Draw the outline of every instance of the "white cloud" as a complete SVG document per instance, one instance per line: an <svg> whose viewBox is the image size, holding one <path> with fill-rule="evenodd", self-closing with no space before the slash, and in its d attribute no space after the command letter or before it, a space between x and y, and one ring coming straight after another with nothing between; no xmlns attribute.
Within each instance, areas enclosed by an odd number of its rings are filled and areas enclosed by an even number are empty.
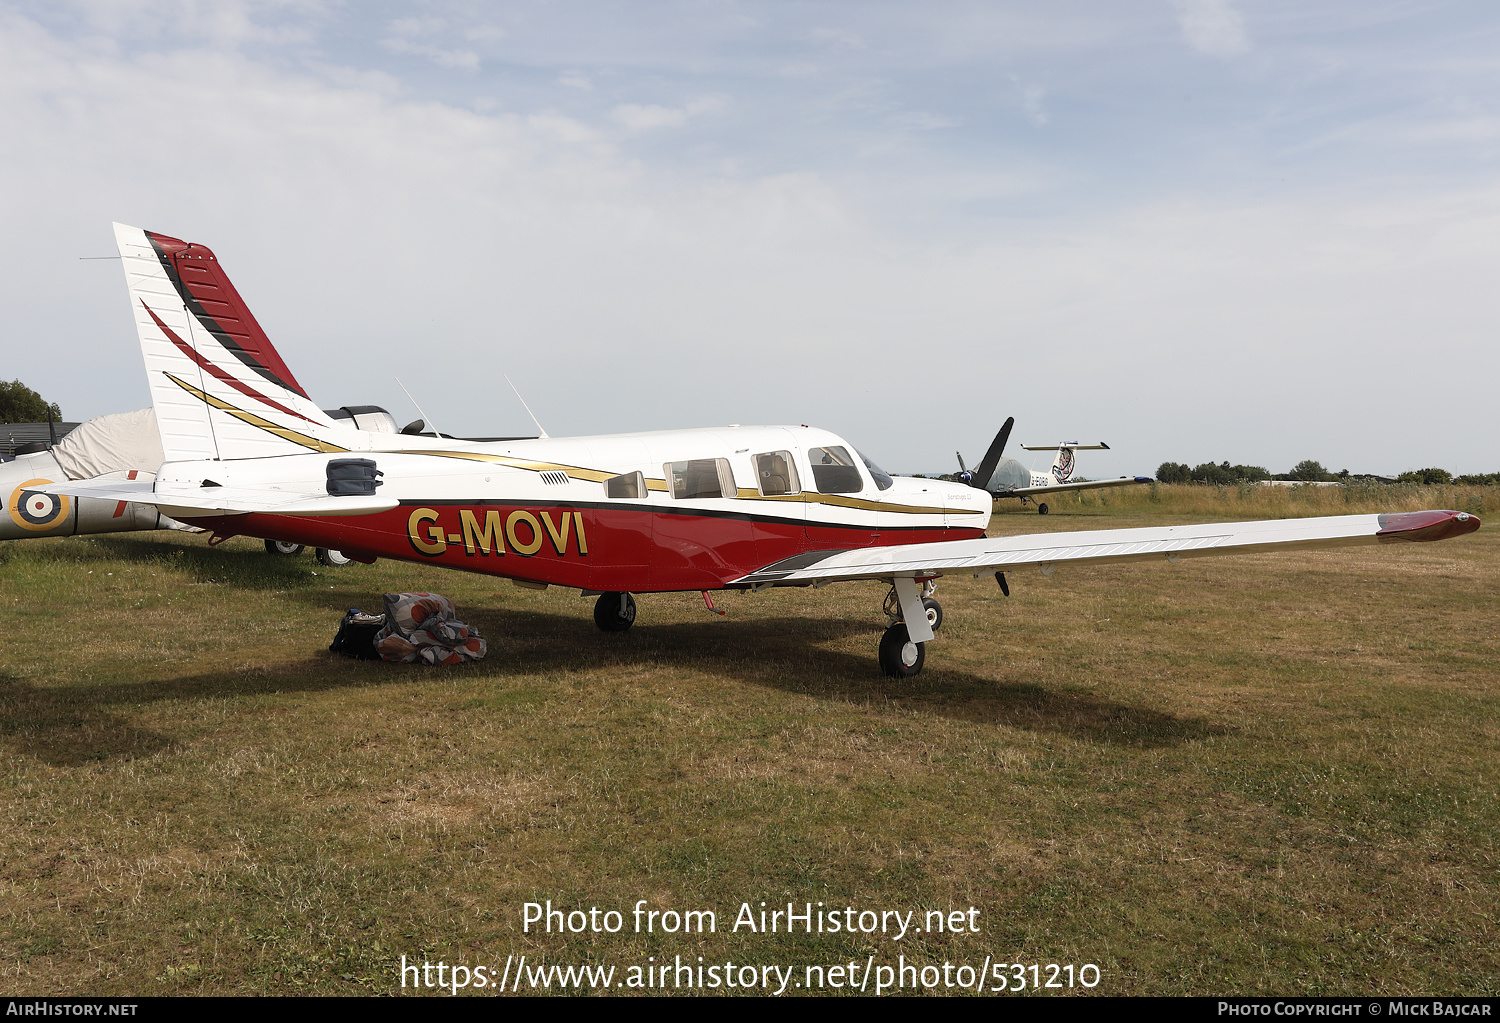
<svg viewBox="0 0 1500 1023"><path fill-rule="evenodd" d="M1022 110L1030 121L1038 127L1046 125L1049 120L1049 115L1043 104L1045 92L1039 85L1026 85L1021 88Z"/></svg>
<svg viewBox="0 0 1500 1023"><path fill-rule="evenodd" d="M901 128L909 130L928 131L952 128L958 126L961 122L955 118L931 113L918 111L899 114L892 117L891 122Z"/></svg>
<svg viewBox="0 0 1500 1023"><path fill-rule="evenodd" d="M776 71L777 76L789 79L802 79L811 78L819 74L820 68L815 64L807 62L795 62L781 65Z"/></svg>
<svg viewBox="0 0 1500 1023"><path fill-rule="evenodd" d="M442 34L448 26L444 20L432 17L414 17L393 20L389 26L389 35L380 41L382 47L392 53L421 57L443 67L473 72L480 68L480 58L476 52L458 48L446 48L429 41L418 40ZM471 41L476 38L472 31L465 36Z"/></svg>
<svg viewBox="0 0 1500 1023"><path fill-rule="evenodd" d="M688 115L685 109L664 107L656 105L626 104L614 107L611 115L617 123L628 130L637 131L666 127L680 127L688 121Z"/></svg>
<svg viewBox="0 0 1500 1023"><path fill-rule="evenodd" d="M106 0L50 0L53 12L64 12L77 23L109 39L191 39L219 46L235 46L248 43L280 44L307 42L312 36L310 28L327 14L327 0L133 0L127 4Z"/></svg>
<svg viewBox="0 0 1500 1023"><path fill-rule="evenodd" d="M810 37L819 44L837 49L850 50L862 50L866 48L865 39L858 33L840 29L817 29L810 32Z"/></svg>
<svg viewBox="0 0 1500 1023"><path fill-rule="evenodd" d="M412 42L399 36L383 39L381 45L390 52L421 57L427 59L440 66L469 71L477 71L480 66L480 58L476 52L459 49L449 49L427 44Z"/></svg>
<svg viewBox="0 0 1500 1023"><path fill-rule="evenodd" d="M593 91L593 82L583 74L570 72L559 76L557 81L564 86L584 91Z"/></svg>
<svg viewBox="0 0 1500 1023"><path fill-rule="evenodd" d="M1231 57L1247 51L1251 43L1245 32L1241 16L1232 6L1230 0L1172 0L1185 40L1196 50L1207 55L1224 58Z"/></svg>
<svg viewBox="0 0 1500 1023"><path fill-rule="evenodd" d="M734 162L635 156L634 139L608 112L582 117L515 114L516 93L493 113L414 98L381 73L294 72L286 64L196 43L192 48L119 49L66 41L19 17L0 19L0 226L16 243L0 255L0 334L7 373L61 401L71 416L139 408L147 397L115 263L77 258L110 252L108 222L117 219L211 245L304 384L327 406L373 402L415 419L390 376L416 365L418 398L448 407L444 427L482 436L529 427L498 374L508 371L557 435L712 424L717 422L817 422L847 433L891 469L946 469L954 446L980 450L1011 413L1039 430L1104 436L1116 448L1088 464L1091 475L1148 471L1164 458L1287 467L1305 456L1342 468L1398 470L1438 461L1464 471L1493 471L1493 446L1482 428L1500 313L1500 189L1385 179L1249 197L1100 199L1083 166L987 150L940 167L845 173L812 159L786 160L771 170L734 170ZM678 127L728 102L718 95L646 110L638 124ZM745 373L747 351L776 368L773 388ZM753 146L726 154L758 169L771 163ZM950 401L956 371L973 386L968 400ZM434 44L446 28L391 37Z"/></svg>
<svg viewBox="0 0 1500 1023"><path fill-rule="evenodd" d="M393 20L389 26L390 32L397 36L431 35L441 31L446 27L446 22L442 19L431 17L413 17Z"/></svg>
<svg viewBox="0 0 1500 1023"><path fill-rule="evenodd" d="M684 126L691 118L723 109L726 104L722 96L706 96L695 99L682 107L665 107L657 105L627 104L616 106L611 112L611 116L618 125L630 131L639 131Z"/></svg>

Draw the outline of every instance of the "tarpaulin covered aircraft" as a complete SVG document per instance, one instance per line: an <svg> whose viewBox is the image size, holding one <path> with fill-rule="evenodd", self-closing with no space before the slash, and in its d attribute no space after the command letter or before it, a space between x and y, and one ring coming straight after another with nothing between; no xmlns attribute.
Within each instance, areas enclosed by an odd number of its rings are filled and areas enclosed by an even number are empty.
<svg viewBox="0 0 1500 1023"><path fill-rule="evenodd" d="M97 417L66 430L53 430L54 442L37 445L41 450L24 450L0 464L0 498L5 500L5 515L0 518L0 540L6 540L166 529L200 532L198 527L175 521L151 505L43 492L40 488L57 481L88 479L109 473L124 473L127 481L151 482L164 457L153 408L146 409ZM331 418L347 420L361 429L395 433L395 422L386 411L372 405L326 411ZM315 557L330 568L349 564L351 560L335 549L317 548ZM303 545L268 539L266 545L268 552L292 556L301 553Z"/></svg>
<svg viewBox="0 0 1500 1023"><path fill-rule="evenodd" d="M214 541L241 534L338 548L357 559L393 558L512 578L522 586L560 585L596 595L595 622L608 632L629 629L637 612L632 594L799 586L860 579L886 582L891 621L880 643L880 665L891 676L918 673L942 612L922 590L945 572L996 573L1034 564L1047 574L1058 564L1148 560L1449 538L1478 529L1479 519L1462 512L1436 511L985 538L992 505L988 493L960 483L892 477L834 433L803 426L739 427L587 437L484 442L362 431L329 416L314 404L253 318L210 249L118 224L115 228L153 398L164 458L154 481L115 475L39 487L40 492L142 504L214 532Z"/></svg>
<svg viewBox="0 0 1500 1023"><path fill-rule="evenodd" d="M92 478L108 472L123 471L133 480L150 482L163 459L152 409L144 410L99 417L82 423L39 451L26 451L0 464L0 495L6 499L6 514L0 518L0 540L167 528L193 529L160 514L156 507L116 500L72 499L65 495L41 492L35 488L54 482Z"/></svg>

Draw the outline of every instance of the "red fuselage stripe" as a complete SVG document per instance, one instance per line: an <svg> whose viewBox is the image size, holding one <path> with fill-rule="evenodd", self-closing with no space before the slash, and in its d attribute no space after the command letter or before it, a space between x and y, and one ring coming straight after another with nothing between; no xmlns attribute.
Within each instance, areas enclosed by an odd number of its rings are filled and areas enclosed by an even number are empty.
<svg viewBox="0 0 1500 1023"><path fill-rule="evenodd" d="M982 537L982 529L937 526L880 533L875 527L753 518L654 513L644 508L609 508L555 504L434 504L404 505L388 512L343 518L282 516L262 514L193 518L189 522L219 533L252 536L491 575L604 591L653 592L718 589L761 568L810 551L850 550L891 545L893 534L901 545Z"/></svg>

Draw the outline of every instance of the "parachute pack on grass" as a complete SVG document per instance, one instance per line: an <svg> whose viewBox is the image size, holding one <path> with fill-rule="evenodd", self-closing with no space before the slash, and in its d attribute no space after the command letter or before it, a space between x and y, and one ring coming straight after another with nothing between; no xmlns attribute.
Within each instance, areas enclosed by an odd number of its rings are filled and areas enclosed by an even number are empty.
<svg viewBox="0 0 1500 1023"><path fill-rule="evenodd" d="M349 609L329 650L362 660L378 658L393 662L451 665L481 658L486 654L486 644L476 629L458 620L454 606L445 596L425 593L384 594L384 615L368 615L356 609Z"/></svg>

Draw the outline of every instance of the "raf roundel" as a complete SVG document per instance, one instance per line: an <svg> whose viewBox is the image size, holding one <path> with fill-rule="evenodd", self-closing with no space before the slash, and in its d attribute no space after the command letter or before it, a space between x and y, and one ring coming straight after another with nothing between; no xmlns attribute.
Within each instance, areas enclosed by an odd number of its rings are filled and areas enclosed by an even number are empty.
<svg viewBox="0 0 1500 1023"><path fill-rule="evenodd" d="M54 529L67 515L71 506L69 497L40 493L26 488L48 484L54 481L39 478L26 481L13 491L8 502L8 512L12 521L22 529L39 532Z"/></svg>

